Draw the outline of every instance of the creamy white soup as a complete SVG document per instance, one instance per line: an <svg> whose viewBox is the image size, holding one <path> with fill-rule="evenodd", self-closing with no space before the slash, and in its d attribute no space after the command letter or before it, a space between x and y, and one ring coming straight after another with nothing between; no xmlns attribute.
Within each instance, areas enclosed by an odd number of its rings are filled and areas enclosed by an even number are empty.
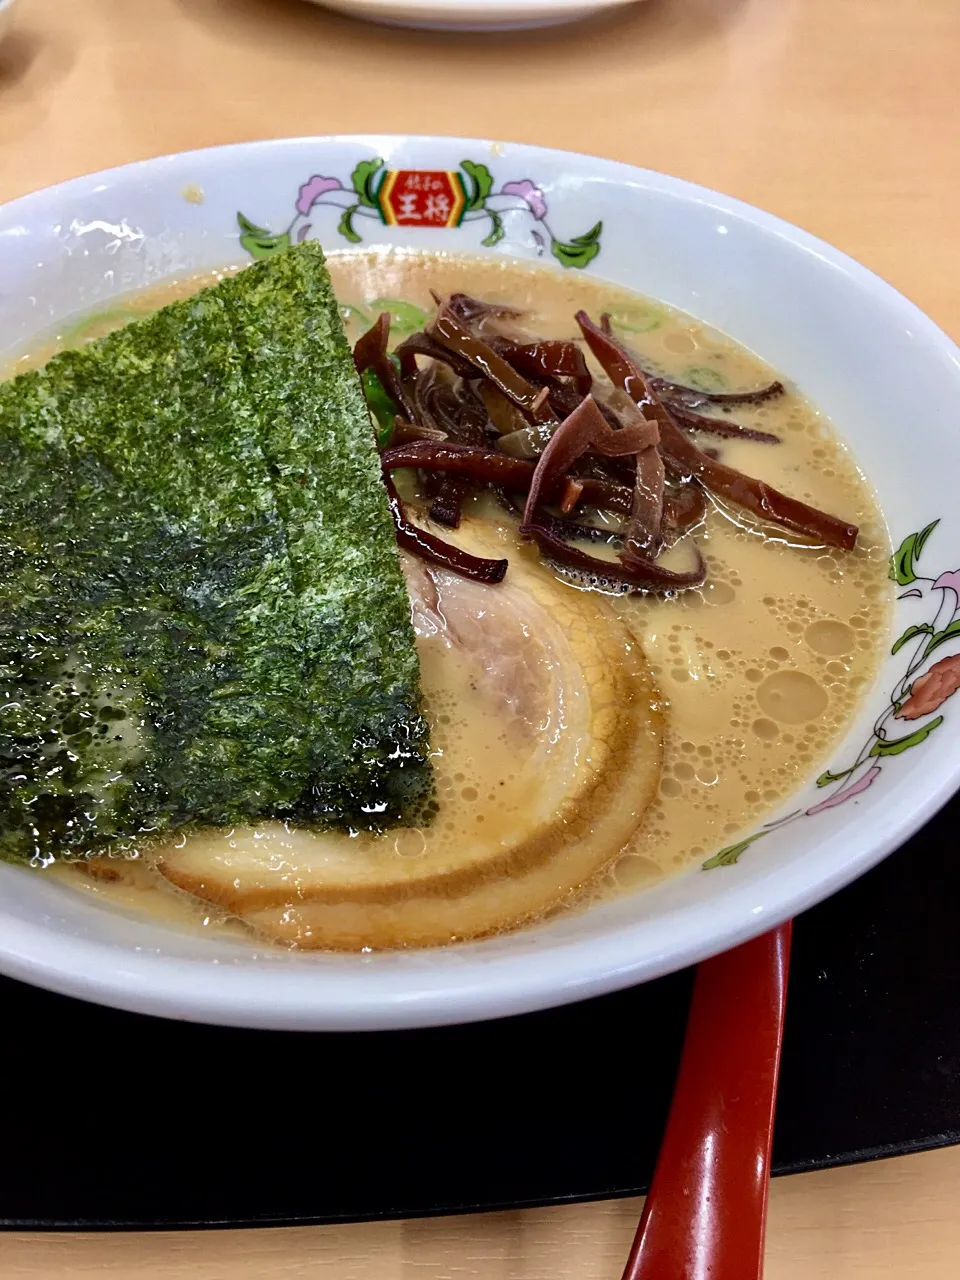
<svg viewBox="0 0 960 1280"><path fill-rule="evenodd" d="M701 587L657 594L590 589L583 576L553 564L519 535L519 515L487 492L466 497L460 528L436 530L457 547L510 561L503 583L483 585L403 555L418 646L437 793L426 821L382 833L313 831L266 823L251 829L194 831L138 847L134 857L58 862L43 871L117 906L182 925L306 948L355 949L437 944L496 933L618 893L631 893L700 861L772 812L812 775L849 724L876 673L888 625L887 536L873 492L832 426L789 382L783 393L753 404L704 403L696 412L776 437L775 444L734 435L696 434L697 443L728 465L860 528L855 548L841 551L767 524L708 494L704 518L662 555L663 564L683 571L699 547L707 572ZM750 353L690 317L584 276L497 261L398 253L387 255L342 253L329 261L349 338L356 341L382 310L391 314L393 345L429 320L438 298L461 292L513 308L516 334L581 342L574 313L609 314L613 331L651 372L699 392L731 394L765 386L777 376ZM203 277L148 291L71 326L18 362L18 371L69 345L79 345L212 281ZM395 473L411 517L426 527L430 495L412 471ZM591 526L616 533L605 517L592 516ZM588 549L613 556L599 535Z"/></svg>

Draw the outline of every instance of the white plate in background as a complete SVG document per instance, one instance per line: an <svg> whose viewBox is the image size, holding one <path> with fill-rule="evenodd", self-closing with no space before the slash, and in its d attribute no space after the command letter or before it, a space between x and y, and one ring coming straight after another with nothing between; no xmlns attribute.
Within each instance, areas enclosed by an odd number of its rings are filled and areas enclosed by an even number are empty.
<svg viewBox="0 0 960 1280"><path fill-rule="evenodd" d="M532 29L577 21L609 9L624 7L639 0L309 0L309 2L378 24L440 30L486 32Z"/></svg>
<svg viewBox="0 0 960 1280"><path fill-rule="evenodd" d="M10 25L10 21L16 0L0 0L0 41L2 41L8 30Z"/></svg>

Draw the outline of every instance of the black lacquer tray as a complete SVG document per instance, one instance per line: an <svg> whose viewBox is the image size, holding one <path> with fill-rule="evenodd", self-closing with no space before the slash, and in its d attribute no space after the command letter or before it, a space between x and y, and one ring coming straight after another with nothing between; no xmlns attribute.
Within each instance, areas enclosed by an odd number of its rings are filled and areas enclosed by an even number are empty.
<svg viewBox="0 0 960 1280"><path fill-rule="evenodd" d="M41 1228L165 1227L275 1224L421 1215L624 1195L645 1189L654 1163L680 1048L691 978L689 971L618 994L553 1011L483 1024L423 1031L349 1035L233 1031L117 1013L2 980L4 1125L0 1154L0 1223ZM877 870L797 921L775 1148L776 1172L788 1173L960 1141L960 797Z"/></svg>

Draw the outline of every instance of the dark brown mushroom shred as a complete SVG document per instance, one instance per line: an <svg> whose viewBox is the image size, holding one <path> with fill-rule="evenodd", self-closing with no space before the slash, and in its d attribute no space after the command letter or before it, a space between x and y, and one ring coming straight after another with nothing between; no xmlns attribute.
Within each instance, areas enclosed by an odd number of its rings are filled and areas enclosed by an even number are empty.
<svg viewBox="0 0 960 1280"><path fill-rule="evenodd" d="M702 523L706 517L707 507L707 498L703 487L695 479L667 489L664 496L662 531L664 538L672 543Z"/></svg>
<svg viewBox="0 0 960 1280"><path fill-rule="evenodd" d="M415 441L386 449L380 458L385 471L410 468L464 475L479 483L484 483L519 493L528 493L533 480L536 466L533 462L504 454L492 449L449 443ZM585 505L622 514L629 514L632 506L632 492L630 488L610 481L587 478L582 481L581 500ZM564 476L545 485L542 492L543 501L554 502L561 496L565 483Z"/></svg>
<svg viewBox="0 0 960 1280"><path fill-rule="evenodd" d="M710 392L687 386L662 378L654 377L652 381L656 390L671 400L675 398L694 403L707 403L724 406L739 406L760 404L784 394L785 390L784 385L779 381L775 381L764 387L749 391L728 393L720 392Z"/></svg>
<svg viewBox="0 0 960 1280"><path fill-rule="evenodd" d="M740 439L760 443L777 445L781 443L781 438L773 433L741 425L731 420L702 415L672 400L664 400L677 424L686 429L725 438Z"/></svg>
<svg viewBox="0 0 960 1280"><path fill-rule="evenodd" d="M389 474L396 469L414 468L430 501L429 518L454 529L460 524L463 501L479 488L490 488L508 510L517 510L525 493L520 531L550 560L599 584L669 593L702 584L706 569L698 548L696 568L682 573L657 563L657 555L705 522L709 491L762 519L802 534L818 543L845 549L855 546L857 529L722 463L713 448L698 448L687 431L774 445L780 437L703 411L703 405L756 405L785 392L781 382L743 393L706 393L648 373L614 336L608 315L596 326L583 311L575 317L588 346L615 388L597 391L581 346L571 341L520 338L495 322L518 319L520 311L457 294L444 303L436 294L437 315L425 332L410 335L388 356L389 317L384 314L354 348L358 370L372 368L398 409L391 445L380 454L400 544L426 559L483 582L500 582L508 562L471 556L409 521ZM619 517L608 530L571 516L578 508ZM571 544L580 540L619 548L617 561L592 555Z"/></svg>
<svg viewBox="0 0 960 1280"><path fill-rule="evenodd" d="M558 486L571 467L588 449L609 456L636 454L657 444L659 434L656 423L641 419L632 426L614 430L604 418L592 396L587 396L574 412L558 427L538 460L525 507L521 534L527 525L534 523L537 508L544 499L545 489Z"/></svg>
<svg viewBox="0 0 960 1280"><path fill-rule="evenodd" d="M372 327L358 339L353 349L354 361L358 373L362 375L368 368L373 370L385 392L393 402L400 414L408 421L415 421L414 410L407 397L400 374L388 353L390 318L389 313L382 313Z"/></svg>
<svg viewBox="0 0 960 1280"><path fill-rule="evenodd" d="M637 455L631 518L625 535L622 556L625 562L639 552L645 559L652 555L656 555L662 544L662 526L664 505L665 475L663 458L658 447L652 446Z"/></svg>
<svg viewBox="0 0 960 1280"><path fill-rule="evenodd" d="M395 354L400 361L402 375L405 379L414 376L417 372L416 356L420 356L440 362L450 367L454 373L461 377L471 378L476 376L476 370L472 364L452 350L438 342L425 332L418 332L409 336L395 348Z"/></svg>
<svg viewBox="0 0 960 1280"><path fill-rule="evenodd" d="M451 294L448 305L453 313L462 320L469 322L488 316L507 319L518 319L522 317L523 312L506 304L500 304L477 300L462 292ZM438 306L442 303L437 298Z"/></svg>
<svg viewBox="0 0 960 1280"><path fill-rule="evenodd" d="M462 515L462 504L469 495L473 487L468 479L448 476L442 481L430 506L428 513L431 519L450 528L455 529L459 527Z"/></svg>
<svg viewBox="0 0 960 1280"><path fill-rule="evenodd" d="M591 555L568 543L539 522L525 525L527 535L533 539L550 560L563 567L575 570L591 578L632 588L656 592L667 592L698 587L704 582L706 571L702 556L697 552L698 565L694 570L685 573L672 571L638 554L620 562L604 560Z"/></svg>
<svg viewBox="0 0 960 1280"><path fill-rule="evenodd" d="M448 306L442 306L428 333L442 346L471 365L478 375L489 380L501 392L537 421L549 420L549 410L544 411L546 398L543 394L543 389L535 387L525 379L500 355L488 344L477 337L459 319Z"/></svg>
<svg viewBox="0 0 960 1280"><path fill-rule="evenodd" d="M667 589L697 585L703 581L702 566L692 574L677 574L661 568L645 553L659 549L664 486L664 467L657 447L659 436L657 424L637 414L633 424L616 429L612 428L590 395L556 430L539 460L524 511L520 534L534 538L543 550L549 546L555 559L563 542L541 524L537 516L546 485L555 486L587 449L612 458L636 454L636 481L631 502L631 516L620 554L621 567L613 566L577 550L564 562L585 571L593 560L592 572L641 588ZM561 510L567 515L568 507L561 501ZM575 497L582 495L582 485Z"/></svg>
<svg viewBox="0 0 960 1280"><path fill-rule="evenodd" d="M592 378L583 353L577 343L566 341L544 340L528 344L522 344L500 339L490 344L519 374L531 380L569 378L581 398L589 394L592 386Z"/></svg>
<svg viewBox="0 0 960 1280"><path fill-rule="evenodd" d="M688 476L697 478L709 490L743 508L760 519L802 534L818 543L848 550L855 546L858 533L857 527L784 494L762 481L745 475L708 456L686 437L630 353L615 339L592 322L585 312L579 311L576 318L588 344L610 379L628 393L641 410L649 409L660 426L662 452Z"/></svg>
<svg viewBox="0 0 960 1280"><path fill-rule="evenodd" d="M498 583L503 580L508 566L508 560L477 557L445 542L431 533L410 523L391 477L385 471L384 478L388 493L388 499L394 522L398 544L420 558L475 581L492 584Z"/></svg>

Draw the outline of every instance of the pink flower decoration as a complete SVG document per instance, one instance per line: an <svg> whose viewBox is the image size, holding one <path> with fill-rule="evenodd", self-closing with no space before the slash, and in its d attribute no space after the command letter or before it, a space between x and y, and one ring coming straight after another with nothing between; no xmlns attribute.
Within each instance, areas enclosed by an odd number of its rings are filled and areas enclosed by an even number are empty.
<svg viewBox="0 0 960 1280"><path fill-rule="evenodd" d="M960 688L960 654L955 654L938 661L929 670L914 681L907 699L895 714L896 718L910 721L921 718L935 711Z"/></svg>
<svg viewBox="0 0 960 1280"><path fill-rule="evenodd" d="M880 766L875 765L868 769L857 781L848 783L839 791L826 800L810 808L806 812L807 816L813 816L845 802L862 793L871 786L881 772Z"/></svg>
<svg viewBox="0 0 960 1280"><path fill-rule="evenodd" d="M543 219L548 211L542 191L529 178L520 181L508 182L502 187L501 194L518 196L526 202L534 216L538 221Z"/></svg>
<svg viewBox="0 0 960 1280"><path fill-rule="evenodd" d="M934 583L934 589L948 590L952 590L960 602L960 570L955 571L942 574Z"/></svg>
<svg viewBox="0 0 960 1280"><path fill-rule="evenodd" d="M321 196L330 191L344 189L340 180L334 177L314 175L305 184L300 187L296 207L299 214L305 215Z"/></svg>

